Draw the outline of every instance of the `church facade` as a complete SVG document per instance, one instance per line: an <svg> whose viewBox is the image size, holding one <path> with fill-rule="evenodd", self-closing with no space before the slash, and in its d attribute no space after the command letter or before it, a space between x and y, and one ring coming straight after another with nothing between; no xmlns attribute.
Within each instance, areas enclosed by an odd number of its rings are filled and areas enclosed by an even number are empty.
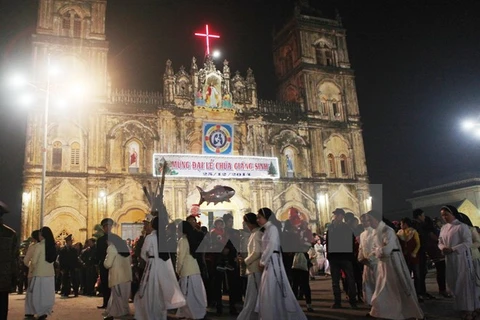
<svg viewBox="0 0 480 320"><path fill-rule="evenodd" d="M200 60L192 57L189 68L174 68L175 61L166 61L162 92L154 92L112 89L107 70L108 46L105 33L106 0L71 1L61 0L39 0L37 30L33 37L33 81L44 84L48 80L47 61L55 59L66 65L77 78L85 78L93 89L88 100L77 99L81 107L71 107L67 115L50 105L47 126L47 150L44 225L50 226L58 239L72 233L76 241L83 241L92 235L94 226L107 216L117 221L114 231L126 238L135 238L151 206L143 188L158 190L160 177L165 168L164 203L172 219L184 219L195 205L204 200L199 206L202 224L209 226L215 217L228 213L233 213L236 228L240 228L243 214L269 206L282 221L296 214L318 231L331 220L331 213L337 206L358 215L369 210L371 205L359 110L353 71L350 67L344 29L339 19L326 19L304 12L300 6L292 19L275 35L273 53L275 68L280 83L277 101L267 101L257 98L257 86L253 70L232 73L227 59L218 67L209 55ZM27 131L22 218L22 237L26 237L40 225L44 110L40 108L29 115ZM222 194L217 186L225 186L234 193ZM61 86L67 79L60 79Z"/></svg>

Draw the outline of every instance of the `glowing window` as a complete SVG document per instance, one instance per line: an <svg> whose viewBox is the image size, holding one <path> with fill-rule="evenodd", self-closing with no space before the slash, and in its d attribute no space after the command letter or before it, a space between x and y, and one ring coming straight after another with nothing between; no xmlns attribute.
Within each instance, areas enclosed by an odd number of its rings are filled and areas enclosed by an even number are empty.
<svg viewBox="0 0 480 320"><path fill-rule="evenodd" d="M71 165L74 166L79 166L80 164L80 144L76 142L73 142L71 146Z"/></svg>

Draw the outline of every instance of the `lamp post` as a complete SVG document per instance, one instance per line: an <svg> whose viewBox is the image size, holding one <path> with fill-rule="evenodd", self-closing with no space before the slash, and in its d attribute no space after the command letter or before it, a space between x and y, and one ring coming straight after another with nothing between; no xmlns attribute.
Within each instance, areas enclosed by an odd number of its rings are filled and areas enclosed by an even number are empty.
<svg viewBox="0 0 480 320"><path fill-rule="evenodd" d="M44 107L43 136L42 161L41 193L40 218L39 224L42 229L44 221L45 201L45 189L46 181L47 159L48 135L48 117L49 111L50 89L50 57L48 54L47 59L47 81L45 90L46 94Z"/></svg>
<svg viewBox="0 0 480 320"><path fill-rule="evenodd" d="M49 112L52 90L51 76L58 73L58 69L52 67L51 63L50 54L47 54L47 61L46 86L43 88L33 83L27 82L24 77L16 76L10 81L12 85L18 87L27 85L37 90L45 93L43 123L42 159L41 165L42 165L41 185L40 204L40 209L39 226L41 229L44 225L45 207L46 174L47 168L47 160L48 138L48 124ZM69 88L64 87L70 87L70 93L73 93L78 96L84 94L83 90L86 87L79 83L74 84L70 83L66 85L63 83L58 86L64 90ZM24 102L30 102L30 99L23 99ZM57 85L53 86L57 87Z"/></svg>

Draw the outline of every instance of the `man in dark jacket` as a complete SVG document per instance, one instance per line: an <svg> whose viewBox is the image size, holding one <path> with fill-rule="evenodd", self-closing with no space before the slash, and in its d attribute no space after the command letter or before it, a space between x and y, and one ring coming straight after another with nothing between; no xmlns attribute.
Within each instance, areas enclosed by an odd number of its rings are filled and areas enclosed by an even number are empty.
<svg viewBox="0 0 480 320"><path fill-rule="evenodd" d="M65 239L66 243L64 247L60 250L58 258L59 264L60 269L62 274L62 279L61 298L67 298L71 292L71 289L73 285L74 296L77 297L78 295L78 280L75 273L75 269L79 266L78 254L77 250L72 246L73 242L72 235L68 235Z"/></svg>
<svg viewBox="0 0 480 320"><path fill-rule="evenodd" d="M330 267L332 279L332 287L334 295L334 303L331 307L335 309L341 308L341 292L340 287L341 273L342 269L347 279L349 301L352 308L357 309L356 300L356 293L355 282L352 263L356 258L354 255L354 246L355 238L352 230L343 220L345 216L345 210L338 208L333 212L334 216L334 219L332 223L328 228L326 237L327 257L330 264Z"/></svg>
<svg viewBox="0 0 480 320"><path fill-rule="evenodd" d="M97 306L97 308L102 309L106 309L111 292L108 283L108 270L104 266L105 256L106 258L108 244L107 241L113 225L113 220L109 218L106 218L101 221L101 223L104 233L104 235L98 238L97 242L96 259L98 264L101 284L100 285L103 298L103 303L101 306Z"/></svg>
<svg viewBox="0 0 480 320"><path fill-rule="evenodd" d="M18 257L19 253L18 248L17 236L15 231L3 223L3 215L9 212L8 208L4 203L0 201L0 320L7 320L8 312L9 293L10 293L12 281L16 276Z"/></svg>
<svg viewBox="0 0 480 320"><path fill-rule="evenodd" d="M97 278L96 266L97 262L96 257L96 244L95 246L96 240L93 238L87 240L87 246L82 252L80 256L80 260L81 260L85 269L85 284L83 294L87 296L95 296L95 285Z"/></svg>

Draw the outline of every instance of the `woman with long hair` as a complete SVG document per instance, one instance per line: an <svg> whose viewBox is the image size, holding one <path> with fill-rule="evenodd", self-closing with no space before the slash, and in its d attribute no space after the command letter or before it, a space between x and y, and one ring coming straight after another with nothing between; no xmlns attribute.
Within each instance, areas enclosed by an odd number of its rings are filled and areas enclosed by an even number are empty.
<svg viewBox="0 0 480 320"><path fill-rule="evenodd" d="M166 234L166 227L168 223L168 219L162 217L156 217L150 222L153 230L150 234L146 236L141 249L140 257L146 261L147 263L140 282L139 288L134 298L135 312L135 320L167 320L167 310L172 309L176 309L185 305L185 299L179 287L173 266L168 252Z"/></svg>
<svg viewBox="0 0 480 320"><path fill-rule="evenodd" d="M28 268L28 287L26 288L30 288L33 275L33 266L31 263L36 246L40 241L40 230L34 230L31 235L32 239L25 255L23 262ZM32 299L32 295L28 289L27 289L26 293L25 302L25 318L34 318L34 312L32 303L33 303Z"/></svg>
<svg viewBox="0 0 480 320"><path fill-rule="evenodd" d="M128 316L130 312L128 301L130 294L132 277L131 266L130 251L125 241L117 235L112 233L108 235L108 244L106 257L103 263L105 268L108 269L108 285L111 290L111 294L106 309L107 316L103 319L108 320L112 320L116 317Z"/></svg>
<svg viewBox="0 0 480 320"><path fill-rule="evenodd" d="M280 237L281 224L276 218L271 209L267 208L260 208L257 215L257 220L264 233L262 239L262 253L259 264L264 270L262 276L256 310L258 311L260 319L274 319L297 320L307 319L293 293L286 274L282 259Z"/></svg>
<svg viewBox="0 0 480 320"><path fill-rule="evenodd" d="M179 226L179 230L182 235L178 242L177 252L176 269L180 277L180 287L186 299L186 305L178 309L177 314L178 317L184 317L192 319L202 319L206 316L207 301L207 297L198 262L195 258L195 254L200 244L197 239L193 226L188 221L183 221Z"/></svg>
<svg viewBox="0 0 480 320"><path fill-rule="evenodd" d="M255 312L257 299L258 299L258 289L260 286L260 282L262 274L259 265L261 256L262 238L262 232L260 232L260 227L257 221L257 216L253 213L246 213L243 218L244 224L248 227L250 234L248 241L247 248L248 255L243 259L242 259L246 266L246 273L248 280L243 308L237 319L238 320L254 320L259 319L258 313Z"/></svg>
<svg viewBox="0 0 480 320"><path fill-rule="evenodd" d="M29 313L38 315L38 320L47 319L47 316L51 314L55 300L55 275L53 263L56 259L57 255L54 238L51 229L47 227L43 227L40 231L39 240L41 241L36 245L31 262L31 266L33 269L33 277L30 285L28 289L29 293L28 294L32 296L29 305Z"/></svg>

